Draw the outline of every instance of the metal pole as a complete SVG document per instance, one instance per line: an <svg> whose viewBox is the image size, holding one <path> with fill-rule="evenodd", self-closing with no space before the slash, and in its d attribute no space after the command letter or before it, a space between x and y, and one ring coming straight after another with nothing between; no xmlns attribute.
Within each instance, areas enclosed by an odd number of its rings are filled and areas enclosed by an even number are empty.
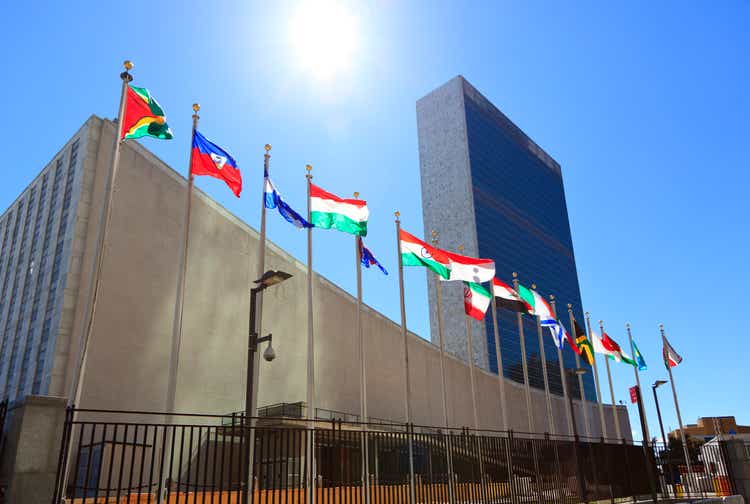
<svg viewBox="0 0 750 504"><path fill-rule="evenodd" d="M356 264L357 298L356 329L359 343L360 373L360 411L362 426L362 440L361 444L362 466L362 477L365 490L365 504L370 504L369 461L368 431L367 386L366 361L366 344L362 328L362 270L361 255L362 245L360 236L355 236L355 254ZM355 198L358 198L358 193L354 192Z"/></svg>
<svg viewBox="0 0 750 504"><path fill-rule="evenodd" d="M587 437L591 437L591 429L588 414L588 408L586 403L585 392L583 385L583 378L579 373L578 377L579 391L583 414L586 433ZM572 304L568 304L568 309L572 334L574 341L577 337L576 330L576 326L572 308ZM576 368L581 368L580 361L580 356L575 352L575 360ZM598 392L598 375L596 372L596 361L594 360L595 375L597 386L597 394ZM603 423L603 413L600 408L600 414ZM590 327L587 326L590 333Z"/></svg>
<svg viewBox="0 0 750 504"><path fill-rule="evenodd" d="M613 407L613 414L615 426L616 435L618 439L622 439L621 427L620 426L619 417L613 386L609 362L609 357L605 358L605 362L608 380L611 398L611 403ZM600 329L600 333L604 336L603 322L601 319L599 322ZM587 311L587 325L588 323L590 328L590 325L589 315Z"/></svg>
<svg viewBox="0 0 750 504"><path fill-rule="evenodd" d="M535 431L534 427L530 387L528 373L528 369L523 322L522 315L519 311L517 315L519 334L520 347L522 360L522 366L524 378L527 416L528 418L528 425L529 433L533 433ZM512 272L514 288L518 293L518 287L519 283L516 272Z"/></svg>
<svg viewBox="0 0 750 504"><path fill-rule="evenodd" d="M128 85L134 78L128 73L134 66L131 61L126 60L123 65L126 70L119 75L122 81L118 116L115 126L115 133L112 160L108 173L105 187L104 202L100 214L94 253L95 263L89 283L84 313L88 316L80 338L79 355L68 398L68 407L73 408L81 404L82 384L85 374L89 343L91 336L101 281L101 273L106 247L107 228L111 217L111 209L113 197L113 189L120 157L122 124L125 109ZM73 450L68 449L63 472L62 491L64 495L68 480L68 469ZM73 409L71 421L75 420L76 413Z"/></svg>
<svg viewBox="0 0 750 504"><path fill-rule="evenodd" d="M315 422L316 414L315 405L314 338L313 315L313 300L312 293L313 289L312 240L312 228L307 228L307 326L307 417L310 431L310 440L309 453L310 461L307 466L310 473L308 479L311 494L310 503L315 504L316 500L316 481L317 475L315 450ZM311 193L312 167L309 163L306 167L307 191L307 220L311 223Z"/></svg>
<svg viewBox="0 0 750 504"><path fill-rule="evenodd" d="M660 409L657 393L656 391L657 387L652 385L652 390L656 407L658 420L663 443L667 444L667 440L664 431Z"/></svg>
<svg viewBox="0 0 750 504"><path fill-rule="evenodd" d="M569 431L571 435L575 435L576 432L575 421L573 417L573 407L568 388L568 381L563 362L562 349L557 345L557 355L563 391L564 402L567 412L569 427ZM556 302L553 295L550 295L551 305L554 317L557 319L556 308Z"/></svg>
<svg viewBox="0 0 750 504"><path fill-rule="evenodd" d="M631 351L631 355L634 360L636 359L633 340L631 332L631 327L630 323L626 323L626 327ZM651 439L650 435L646 416L644 413L643 419L644 437L645 435L644 441L648 441ZM639 376L637 361L633 366L633 368L637 387L640 392L641 386Z"/></svg>
<svg viewBox="0 0 750 504"><path fill-rule="evenodd" d="M410 500L411 504L416 504L412 435L410 425L411 421L410 386L410 375L408 351L408 341L406 321L405 301L404 292L403 266L400 243L400 212L396 211L395 216L396 236L399 276L400 303L401 317L401 328L404 345L405 385L404 399L405 403L405 413L408 436L409 468L410 478L409 482L410 486Z"/></svg>
<svg viewBox="0 0 750 504"><path fill-rule="evenodd" d="M476 397L475 370L473 344L472 339L471 323L469 317L465 316L465 321L467 349L469 364L471 393L472 397L472 403L474 426L475 431L479 429L479 424Z"/></svg>
<svg viewBox="0 0 750 504"><path fill-rule="evenodd" d="M255 359L257 334L255 331L256 325L257 295L264 289L261 287L253 287L250 292L249 323L246 388L244 428L248 429L248 434L244 437L247 441L245 446L244 459L246 464L245 477L245 482L243 494L243 504L250 504L250 497L252 494L252 465L253 439L250 435L252 431L251 425L254 385Z"/></svg>
<svg viewBox="0 0 750 504"><path fill-rule="evenodd" d="M597 404L599 407L599 421L602 428L602 437L607 438L607 425L604 421L604 400L602 397L602 389L599 383L599 370L596 364L596 354L594 354L594 380L596 384L596 392ZM586 327L591 335L591 314L586 311ZM618 434L617 438L618 442L621 438ZM604 361L608 360L605 356Z"/></svg>
<svg viewBox="0 0 750 504"><path fill-rule="evenodd" d="M260 371L260 354L254 352L254 358L252 380L253 385L252 396L250 404L249 416L246 420L251 428L248 437L249 446L253 448L250 452L247 469L250 495L253 495L254 487L254 481L252 477L252 469L254 465L255 429L257 413L259 375ZM271 144L264 144L264 176L261 191L261 217L258 247L258 259L256 271L256 279L261 279L265 271L266 227L265 186L265 179L269 176ZM255 322L249 326L255 330L255 334L262 334L263 290L257 291Z"/></svg>
<svg viewBox="0 0 750 504"><path fill-rule="evenodd" d="M440 355L440 362L442 389L442 405L443 409L444 425L446 429L446 454L448 473L448 490L450 503L454 502L452 451L450 440L448 409L447 392L445 369L444 326L443 328L442 305L442 284L439 278L435 278L436 292L437 315ZM439 234L436 230L432 230L432 242L433 246L437 247Z"/></svg>
<svg viewBox="0 0 750 504"><path fill-rule="evenodd" d="M689 478L692 472L687 444L678 401L675 385L670 365L666 365L672 390L678 422L680 430L680 434L683 447L683 452L688 472ZM666 345L666 338L663 324L659 324L663 345Z"/></svg>
<svg viewBox="0 0 750 504"><path fill-rule="evenodd" d="M544 345L541 322L541 317L537 316L536 321L538 336L538 341L542 371L544 383L546 407L549 433L554 434L556 433L554 422L548 378L548 374L546 356ZM536 291L536 284L531 285L532 290Z"/></svg>
<svg viewBox="0 0 750 504"><path fill-rule="evenodd" d="M495 349L498 369L498 383L500 391L502 422L503 430L508 430L508 417L505 385L501 347L499 339L499 331L497 317L497 306L496 299L493 291L492 300L492 314L494 338Z"/></svg>
<svg viewBox="0 0 750 504"><path fill-rule="evenodd" d="M107 177L104 200L99 220L96 245L94 252L96 260L89 285L85 311L87 319L84 331L80 338L79 357L76 371L73 377L68 402L69 406L80 405L81 401L81 386L85 373L88 345L90 340L101 283L101 273L106 247L106 239L109 223L111 219L111 209L113 197L113 189L116 178L121 148L122 123L125 112L128 84L134 78L128 73L133 67L132 61L126 60L124 64L125 71L120 74L122 84L118 117L115 127L115 134L112 159Z"/></svg>
<svg viewBox="0 0 750 504"><path fill-rule="evenodd" d="M192 148L199 119L198 112L201 106L197 103L193 104L191 144L188 168L188 181L186 197L186 209L184 217L182 246L180 251L179 270L177 282L173 322L172 345L169 366L166 405L166 413L171 414L175 413L177 379L178 381L179 360L182 338L184 304L190 229L192 206L192 196L194 181L194 177L192 173L193 149ZM165 447L171 444L172 431L170 429L167 436ZM162 465L162 472L160 476L160 481L164 481L167 468ZM166 497L161 494L157 496L157 504L161 504ZM173 422L173 417L169 414L165 423L170 426ZM165 482L164 489L164 495L168 491Z"/></svg>
<svg viewBox="0 0 750 504"><path fill-rule="evenodd" d="M192 107L194 113L192 117L193 121L192 126L191 146L189 158L186 208L183 225L183 237L180 255L178 278L174 312L172 342L172 349L169 367L169 374L167 396L167 413L174 413L176 397L177 378L182 337L182 333L186 276L192 203L192 194L194 182L192 171L193 151L192 146L199 119L198 112L201 106L195 102Z"/></svg>

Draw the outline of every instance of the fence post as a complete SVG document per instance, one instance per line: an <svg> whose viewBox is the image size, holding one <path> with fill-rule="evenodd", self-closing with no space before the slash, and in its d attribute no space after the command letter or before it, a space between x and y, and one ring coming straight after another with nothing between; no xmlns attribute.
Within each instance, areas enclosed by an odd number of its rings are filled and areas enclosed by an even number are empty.
<svg viewBox="0 0 750 504"><path fill-rule="evenodd" d="M58 461L58 468L55 481L55 488L53 496L53 504L57 504L58 502L62 502L65 497L65 489L67 477L67 467L70 438L71 440L72 421L74 405L66 406L66 411L62 437ZM3 431L0 428L0 437Z"/></svg>
<svg viewBox="0 0 750 504"><path fill-rule="evenodd" d="M586 496L585 478L582 465L582 460L580 456L579 443L579 436L575 433L573 442L574 444L574 458L576 462L576 477L578 484L578 489L579 497L580 501L584 502L588 502L587 495Z"/></svg>
<svg viewBox="0 0 750 504"><path fill-rule="evenodd" d="M628 447L626 439L622 437L622 443L625 462L626 472L625 470L627 480L628 488L628 492L631 496L634 503L638 500L637 499L632 486L630 469L628 453Z"/></svg>

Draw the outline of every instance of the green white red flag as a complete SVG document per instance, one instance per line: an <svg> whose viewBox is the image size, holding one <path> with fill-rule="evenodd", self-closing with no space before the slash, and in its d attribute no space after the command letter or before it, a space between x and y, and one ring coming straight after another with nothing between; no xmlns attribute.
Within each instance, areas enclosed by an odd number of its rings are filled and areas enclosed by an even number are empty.
<svg viewBox="0 0 750 504"><path fill-rule="evenodd" d="M465 313L469 316L477 320L483 320L490 304L492 295L481 284L470 282L464 282L464 299Z"/></svg>

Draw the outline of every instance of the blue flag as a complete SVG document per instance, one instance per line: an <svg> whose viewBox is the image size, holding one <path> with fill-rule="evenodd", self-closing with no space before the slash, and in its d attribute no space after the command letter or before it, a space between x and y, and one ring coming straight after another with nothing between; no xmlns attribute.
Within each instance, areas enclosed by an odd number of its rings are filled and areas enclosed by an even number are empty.
<svg viewBox="0 0 750 504"><path fill-rule="evenodd" d="M298 213L291 208L283 199L269 178L267 173L265 173L264 197L265 207L269 209L276 208L283 218L294 225L298 228L309 228L314 227Z"/></svg>
<svg viewBox="0 0 750 504"><path fill-rule="evenodd" d="M639 371L643 371L647 370L647 365L634 340L633 342L634 358Z"/></svg>
<svg viewBox="0 0 750 504"><path fill-rule="evenodd" d="M550 330L554 342L557 348L563 349L563 347L565 336L565 328L557 320L552 323L545 324Z"/></svg>
<svg viewBox="0 0 750 504"><path fill-rule="evenodd" d="M359 242L360 250L361 261L362 265L368 268L372 265L377 266L385 275L389 275L387 271L377 260L370 251L364 244L362 239L360 238Z"/></svg>

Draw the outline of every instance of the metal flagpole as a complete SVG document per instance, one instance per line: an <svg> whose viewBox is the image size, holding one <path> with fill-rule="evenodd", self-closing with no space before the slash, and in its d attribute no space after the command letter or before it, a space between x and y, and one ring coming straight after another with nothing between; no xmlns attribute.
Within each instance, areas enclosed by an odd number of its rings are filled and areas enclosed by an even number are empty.
<svg viewBox="0 0 750 504"><path fill-rule="evenodd" d="M188 167L188 180L186 196L186 208L183 223L183 235L180 254L173 321L172 344L169 366L166 402L166 410L168 414L165 424L170 426L173 422L172 415L175 411L180 349L181 351L185 290L192 205L192 195L194 183L194 177L192 173L193 150L192 146L200 117L198 113L201 106L197 103L193 104L191 143ZM164 482L164 491L157 496L157 504L161 503L166 499L167 487L165 480L167 468L162 466L159 481ZM172 433L171 429L167 434L167 438L163 449L171 444Z"/></svg>
<svg viewBox="0 0 750 504"><path fill-rule="evenodd" d="M314 451L315 445L314 435L316 414L315 409L314 337L313 316L313 300L312 295L313 287L312 244L312 226L306 230L308 235L307 252L307 321L308 327L307 336L307 416L310 432L310 444L309 448L310 460L307 466L310 473L308 479L311 495L310 503L315 504L316 498L316 488L315 479L317 478L316 459ZM309 163L306 167L307 191L307 220L311 223L311 193L312 167Z"/></svg>
<svg viewBox="0 0 750 504"><path fill-rule="evenodd" d="M557 351L557 355L562 385L564 401L568 419L569 431L570 435L573 436L575 431L574 430L572 411L568 397L569 393L567 383L567 375L564 366L562 350L556 343ZM556 308L556 303L554 295L550 295L551 305L554 317L557 319Z"/></svg>
<svg viewBox="0 0 750 504"><path fill-rule="evenodd" d="M134 79L129 72L134 66L131 61L127 60L123 63L125 70L119 75L122 81L121 96L117 121L115 125L115 134L112 159L108 174L105 188L104 201L99 220L96 247L93 254L96 260L89 285L85 311L87 319L84 331L80 338L79 355L76 372L73 377L69 397L68 404L80 406L81 394L81 386L85 372L88 347L91 335L101 282L101 273L106 247L106 237L111 215L111 209L113 197L113 190L120 158L122 123L125 111L128 84Z"/></svg>
<svg viewBox="0 0 750 504"><path fill-rule="evenodd" d="M611 397L611 403L613 407L613 414L617 439L622 439L622 436L616 402L614 392L609 362L609 358L605 358L605 362L607 373L609 386ZM603 325L603 321L599 319L600 331L603 337L604 332ZM586 313L587 323L589 326L589 332L591 331L590 327L589 312Z"/></svg>
<svg viewBox="0 0 750 504"><path fill-rule="evenodd" d="M588 408L587 408L582 376L578 374L579 393L583 414L585 428L587 437L591 437L591 433L590 424L588 416ZM573 340L576 340L575 321L572 308L572 304L568 304L568 308L571 330L573 334ZM581 369L580 357L576 351L575 354L575 360L576 368Z"/></svg>
<svg viewBox="0 0 750 504"><path fill-rule="evenodd" d="M192 205L192 195L194 183L194 177L192 173L193 150L192 146L200 116L198 114L201 106L195 102L192 107L194 113L192 117L193 121L192 126L191 144L188 168L188 180L186 198L186 208L183 223L183 233L182 246L180 252L179 269L174 311L172 341L172 348L170 357L166 409L167 413L175 413L176 393L180 351L181 347L186 277Z"/></svg>
<svg viewBox="0 0 750 504"><path fill-rule="evenodd" d="M479 424L477 407L476 396L475 371L474 353L472 337L471 322L468 316L465 316L466 339L467 345L467 354L469 362L470 376L470 383L472 399L472 403L474 426L475 431L479 429ZM459 253L463 255L464 246L460 244L457 248ZM468 287L464 285L464 289L468 289Z"/></svg>
<svg viewBox="0 0 750 504"><path fill-rule="evenodd" d="M253 368L252 400L249 406L250 418L245 420L250 429L248 436L248 448L250 452L248 458L247 476L248 488L248 495L253 496L255 482L253 477L255 437L255 429L257 413L259 375L261 366L260 361L260 352L254 352L255 361ZM256 279L262 278L265 268L266 228L265 183L266 177L270 175L270 152L272 148L270 144L264 144L264 175L261 190L261 217L257 256ZM262 334L263 290L259 290L256 295L256 325L254 329L256 334Z"/></svg>
<svg viewBox="0 0 750 504"><path fill-rule="evenodd" d="M494 340L497 364L498 368L498 381L500 392L502 422L503 430L508 430L508 421L506 395L501 348L499 337L499 331L497 317L497 305L495 296L493 291L491 300Z"/></svg>
<svg viewBox="0 0 750 504"><path fill-rule="evenodd" d="M416 504L413 452L413 446L411 432L410 375L408 351L408 342L406 320L403 271L403 266L400 243L400 212L396 210L395 215L396 236L399 276L400 299L401 321L401 328L404 345L405 385L405 392L404 396L405 404L405 413L407 430L408 444L410 484L410 503Z"/></svg>
<svg viewBox="0 0 750 504"><path fill-rule="evenodd" d="M440 279L437 277L435 282L436 286L437 317L440 352L441 375L442 385L442 400L444 424L447 429L449 425L447 402L447 392L445 370L445 358L443 325L442 308L442 285ZM434 230L432 232L432 243L436 248L438 244L438 232Z"/></svg>
<svg viewBox="0 0 750 504"><path fill-rule="evenodd" d="M593 367L597 397L597 403L600 420L601 432L602 437L607 438L607 431L605 422L604 417L604 413L601 389L599 379L597 362L596 361L596 352L593 355L594 362ZM587 326L590 334L590 323L587 319Z"/></svg>
<svg viewBox="0 0 750 504"><path fill-rule="evenodd" d="M126 60L123 64L125 71L120 74L122 83L118 116L115 126L115 133L112 160L108 173L105 189L104 200L99 219L97 238L94 251L95 263L89 283L85 309L87 320L80 338L78 360L76 369L74 373L68 398L68 406L81 405L82 384L85 373L88 348L91 335L101 281L101 273L106 247L107 228L111 217L111 209L113 197L113 189L120 157L122 125L125 109L128 85L133 79L129 72L134 66L130 60ZM69 465L73 450L68 450L63 473L63 491L67 486ZM75 419L75 410L73 414Z"/></svg>
<svg viewBox="0 0 750 504"><path fill-rule="evenodd" d="M534 428L532 406L529 380L524 331L522 315L519 311L517 315L519 334L520 346L522 361L522 366L524 378L526 403L529 433L534 433ZM517 278L517 272L512 272L514 288L518 293L518 288L519 282Z"/></svg>
<svg viewBox="0 0 750 504"><path fill-rule="evenodd" d="M688 475L692 474L689 454L680 410L673 375L670 367L672 366L666 365L669 376L669 381L671 385L680 432L681 439L685 461L688 471ZM660 323L659 327L662 339L663 347L666 348L666 339L664 325Z"/></svg>
<svg viewBox="0 0 750 504"><path fill-rule="evenodd" d="M639 376L638 364L636 359L633 340L631 332L631 328L630 323L626 323L626 326L631 352L632 357L635 362L633 366L636 380L636 384L638 388L640 394L642 390L641 387ZM644 441L645 443L649 443L651 438L648 427L647 419L645 415L642 415L644 427L646 438Z"/></svg>
<svg viewBox="0 0 750 504"><path fill-rule="evenodd" d="M552 434L556 434L550 394L548 378L546 355L543 338L541 322L541 318L536 315L536 321L538 336L538 342L540 354L540 359L542 368L545 391L545 395L547 414L549 433ZM536 292L536 285L532 284L531 288Z"/></svg>
<svg viewBox="0 0 750 504"><path fill-rule="evenodd" d="M447 392L445 369L445 359L444 332L442 310L442 284L440 278L435 278L436 292L437 315L440 355L440 362L442 389L442 401L444 424L446 431L446 455L449 479L448 482L449 502L453 503L454 499L452 453L452 449L450 439L448 409ZM436 230L432 230L432 245L437 247L439 234Z"/></svg>
<svg viewBox="0 0 750 504"><path fill-rule="evenodd" d="M362 275L362 262L362 237L357 235L355 238L355 250L357 295L356 329L359 343L360 373L360 416L362 424L361 450L362 464L362 472L363 486L365 490L365 503L369 504L370 500L369 465L368 427L367 390L366 355L365 341L362 326ZM359 193L354 191L354 197L358 199Z"/></svg>

